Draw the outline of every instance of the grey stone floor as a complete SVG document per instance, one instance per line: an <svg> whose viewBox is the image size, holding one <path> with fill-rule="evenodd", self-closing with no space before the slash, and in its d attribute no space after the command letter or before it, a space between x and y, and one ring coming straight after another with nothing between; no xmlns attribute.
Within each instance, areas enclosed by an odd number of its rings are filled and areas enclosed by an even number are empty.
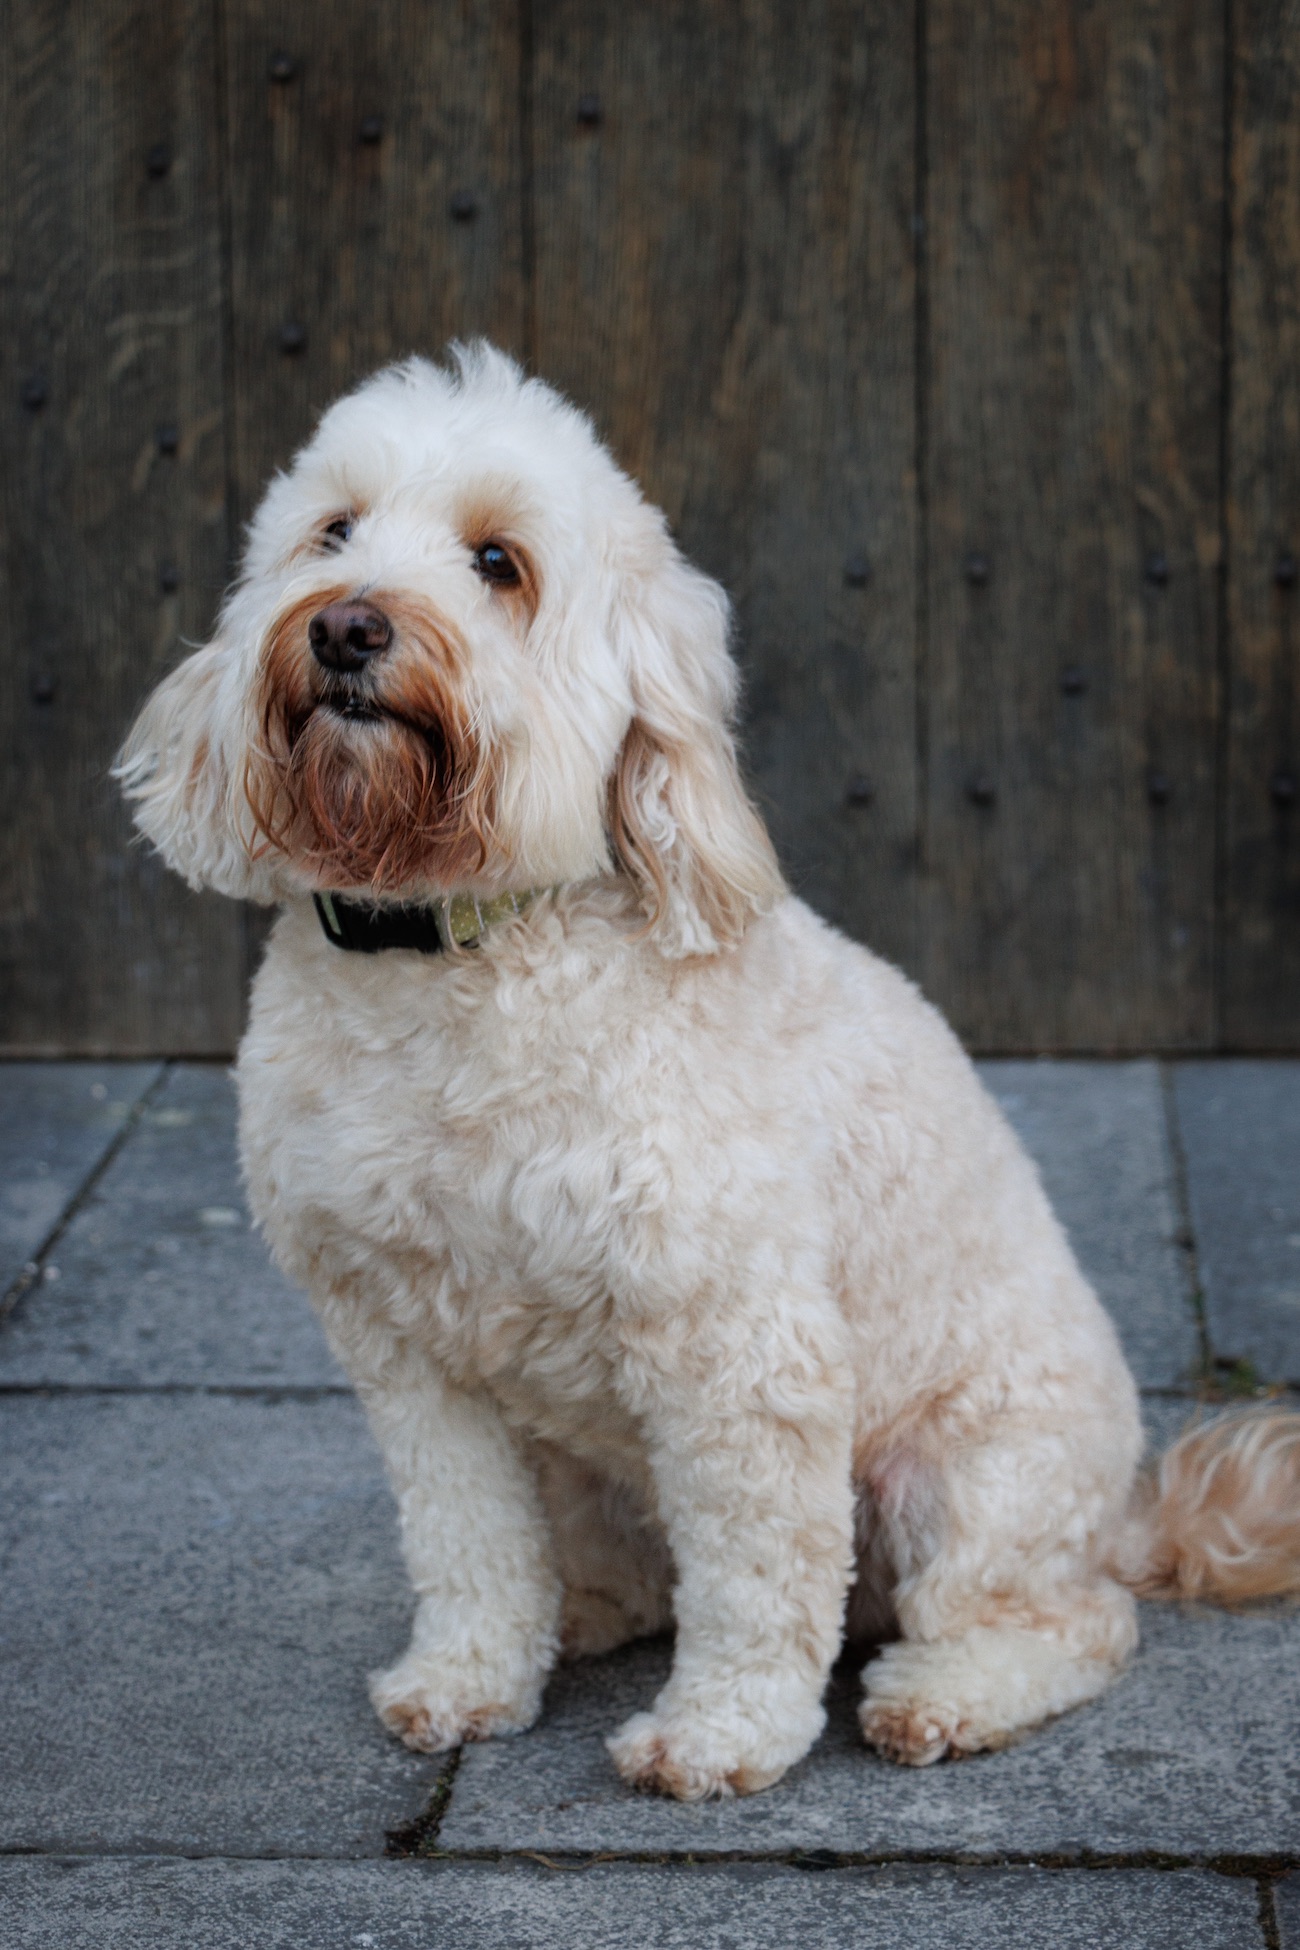
<svg viewBox="0 0 1300 1950"><path fill-rule="evenodd" d="M600 1737L656 1689L667 1646L646 1644L560 1674L534 1732L442 1762L411 1755L383 1735L365 1702L364 1671L394 1656L410 1616L390 1499L364 1425L305 1304L270 1268L245 1218L233 1160L233 1092L223 1070L201 1065L0 1065L0 1863L0 1946L432 1950L433 1946L713 1947L1182 1946L1300 1950L1300 1615L1282 1606L1244 1615L1148 1606L1141 1652L1113 1692L1004 1754L914 1773L885 1766L854 1741L852 1673L835 1675L828 1730L812 1755L772 1792L742 1802L689 1808L628 1793L615 1778ZM985 1076L1023 1136L1127 1345L1157 1443L1179 1428L1207 1375L1223 1391L1300 1383L1300 1062L988 1063Z"/></svg>

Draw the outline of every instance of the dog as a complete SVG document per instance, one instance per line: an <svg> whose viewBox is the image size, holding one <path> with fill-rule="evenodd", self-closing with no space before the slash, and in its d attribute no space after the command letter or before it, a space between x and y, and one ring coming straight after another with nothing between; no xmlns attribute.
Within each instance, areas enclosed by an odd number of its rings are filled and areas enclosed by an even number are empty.
<svg viewBox="0 0 1300 1950"><path fill-rule="evenodd" d="M1137 1643L1135 1592L1239 1600L1300 1589L1300 1417L1268 1409L1194 1428L1143 1474L1137 1397L1110 1321L1083 1278L1031 1164L948 1027L903 976L823 923L790 893L738 770L727 605L570 403L479 343L383 371L336 404L262 501L212 642L184 661L145 704L116 768L142 831L191 885L278 906L238 1060L242 1161L251 1208L283 1270L307 1290L364 1406L391 1478L417 1607L409 1651L370 1685L382 1721L412 1747L431 1752L531 1725L554 1663L675 1627L672 1676L607 1744L624 1780L689 1800L772 1785L817 1739L828 1673L845 1640L880 1648L864 1669L862 1735L881 1755L915 1765L993 1747L1102 1692Z"/></svg>

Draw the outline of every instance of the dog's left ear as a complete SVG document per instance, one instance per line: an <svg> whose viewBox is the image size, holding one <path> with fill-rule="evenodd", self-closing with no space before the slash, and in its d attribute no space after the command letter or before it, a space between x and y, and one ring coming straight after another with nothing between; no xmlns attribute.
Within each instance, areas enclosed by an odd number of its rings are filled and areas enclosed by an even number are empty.
<svg viewBox="0 0 1300 1950"><path fill-rule="evenodd" d="M609 784L608 824L618 862L638 886L652 937L669 957L714 953L739 941L751 917L772 908L785 889L769 837L740 780L732 728L739 679L727 643L729 615L726 597L717 585L685 563L664 533L650 563L625 575L616 598L615 633L634 699L634 714Z"/></svg>

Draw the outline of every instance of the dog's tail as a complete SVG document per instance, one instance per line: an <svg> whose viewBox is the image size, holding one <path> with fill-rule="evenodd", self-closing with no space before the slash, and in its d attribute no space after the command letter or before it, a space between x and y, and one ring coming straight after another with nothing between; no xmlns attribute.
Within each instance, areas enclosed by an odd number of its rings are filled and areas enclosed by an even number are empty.
<svg viewBox="0 0 1300 1950"><path fill-rule="evenodd" d="M1192 1424L1140 1477L1109 1567L1114 1575L1141 1597L1202 1599L1229 1605L1300 1592L1300 1413L1266 1406L1231 1412L1209 1422Z"/></svg>

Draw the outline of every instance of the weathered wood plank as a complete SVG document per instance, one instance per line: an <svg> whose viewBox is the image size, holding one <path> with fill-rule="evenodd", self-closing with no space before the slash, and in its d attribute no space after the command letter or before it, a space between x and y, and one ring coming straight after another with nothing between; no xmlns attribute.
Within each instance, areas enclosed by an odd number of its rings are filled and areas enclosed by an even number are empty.
<svg viewBox="0 0 1300 1950"><path fill-rule="evenodd" d="M1226 706L1225 899L1222 950L1222 1036L1226 1048L1300 1049L1300 571L1300 228L1300 10L1293 0L1243 0L1233 9L1232 252L1228 536L1229 667Z"/></svg>
<svg viewBox="0 0 1300 1950"><path fill-rule="evenodd" d="M0 498L7 653L0 663L4 747L0 864L0 1043L12 1052L204 1052L230 1048L237 1030L243 948L240 915L229 903L197 900L129 837L129 823L106 770L141 696L210 620L227 557L221 408L221 299L211 9L205 0L121 0L111 8L88 0L17 0L0 36L0 135L6 191L0 215Z"/></svg>
<svg viewBox="0 0 1300 1950"><path fill-rule="evenodd" d="M767 0L623 7L610 0L540 0L534 11L533 153L536 224L535 366L593 409L621 460L666 509L687 551L733 593L747 678L747 746L757 787L794 883L823 910L898 960L914 960L915 734L914 656L915 547L913 307L914 43L910 7L818 0L797 8Z"/></svg>
<svg viewBox="0 0 1300 1950"><path fill-rule="evenodd" d="M986 1049L1206 1048L1213 1041L1214 877L1223 81L1222 8L1207 0L1137 0L1087 7L1033 0L931 0L928 11L928 669L930 702L925 895L928 985L968 1039Z"/></svg>
<svg viewBox="0 0 1300 1950"><path fill-rule="evenodd" d="M226 11L235 401L234 467L240 515L247 516L271 472L288 459L332 398L366 373L400 355L439 353L449 338L483 334L522 353L526 318L519 11L513 0L470 0L433 7L360 7L343 0L284 0L271 17L257 0L229 0Z"/></svg>

